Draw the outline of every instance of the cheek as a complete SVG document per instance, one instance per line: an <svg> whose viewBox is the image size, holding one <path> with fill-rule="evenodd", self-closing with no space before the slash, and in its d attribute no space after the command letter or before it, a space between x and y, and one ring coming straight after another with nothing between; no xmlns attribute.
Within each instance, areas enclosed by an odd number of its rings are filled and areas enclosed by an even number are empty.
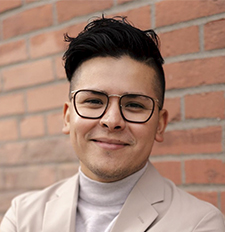
<svg viewBox="0 0 225 232"><path fill-rule="evenodd" d="M84 132L85 134L85 123L81 122L84 120L74 113L72 115L71 113L70 122L70 139L73 145L76 146L77 140Z"/></svg>
<svg viewBox="0 0 225 232"><path fill-rule="evenodd" d="M78 146L84 143L89 133L91 133L92 129L95 127L96 123L94 120L90 120L82 118L81 117L77 115L73 115L71 118L70 135L73 144L79 145Z"/></svg>
<svg viewBox="0 0 225 232"><path fill-rule="evenodd" d="M149 123L147 123L135 128L133 128L133 133L135 133L135 136L137 140L137 147L136 147L139 151L142 150L144 156L150 154L155 140L156 130L157 132L157 126L156 122L152 121L150 122L149 120Z"/></svg>
<svg viewBox="0 0 225 232"><path fill-rule="evenodd" d="M152 120L144 124L138 124L134 125L132 129L132 133L136 135L134 136L138 139L142 139L140 140L146 141L154 139L157 129L157 122Z"/></svg>

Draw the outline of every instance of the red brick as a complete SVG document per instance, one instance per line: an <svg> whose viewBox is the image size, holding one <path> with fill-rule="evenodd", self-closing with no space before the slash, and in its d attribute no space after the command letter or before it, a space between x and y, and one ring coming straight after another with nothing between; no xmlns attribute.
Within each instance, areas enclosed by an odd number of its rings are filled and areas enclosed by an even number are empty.
<svg viewBox="0 0 225 232"><path fill-rule="evenodd" d="M26 10L22 12L9 17L3 20L2 24L3 30L3 38L9 38L26 33L39 29L50 26L53 24L52 9L52 5L48 4L42 6Z"/></svg>
<svg viewBox="0 0 225 232"><path fill-rule="evenodd" d="M25 156L26 150L26 145L25 143L21 143L16 142L12 143L7 143L0 146L0 161L1 165L9 165L22 164L27 162L27 160Z"/></svg>
<svg viewBox="0 0 225 232"><path fill-rule="evenodd" d="M165 99L164 108L168 110L169 117L168 122L173 122L180 121L181 119L181 113L180 98L167 98Z"/></svg>
<svg viewBox="0 0 225 232"><path fill-rule="evenodd" d="M65 51L68 45L64 40L64 34L68 32L70 36L74 37L78 35L83 29L86 24L87 23L81 23L55 31L48 31L48 32L37 35L36 35L30 39L30 53L33 58L41 57Z"/></svg>
<svg viewBox="0 0 225 232"><path fill-rule="evenodd" d="M185 96L185 117L188 118L218 118L223 119L225 116L225 103L224 92L220 91L221 92L213 92L205 93L190 95Z"/></svg>
<svg viewBox="0 0 225 232"><path fill-rule="evenodd" d="M191 160L185 161L185 169L186 183L191 184L191 183L204 184L225 184L225 163L224 163L220 160L211 159L209 160Z"/></svg>
<svg viewBox="0 0 225 232"><path fill-rule="evenodd" d="M66 21L75 17L95 12L109 8L113 6L113 0L101 1L103 0L76 0L72 1L62 0L56 3L57 13L57 17L59 22L61 22Z"/></svg>
<svg viewBox="0 0 225 232"><path fill-rule="evenodd" d="M221 19L221 20L214 21L207 23L204 27L204 40L205 50L211 50L216 49L225 48L225 38L224 40L225 34L225 19Z"/></svg>
<svg viewBox="0 0 225 232"><path fill-rule="evenodd" d="M63 112L61 111L62 112L52 113L47 116L47 122L48 134L53 135L58 134L62 134L63 120Z"/></svg>
<svg viewBox="0 0 225 232"><path fill-rule="evenodd" d="M167 84L167 89L181 88L185 88L203 85L217 84L224 83L225 81L224 69L225 65L225 56L217 57L201 59L192 60L176 63L167 64L164 66Z"/></svg>
<svg viewBox="0 0 225 232"><path fill-rule="evenodd" d="M16 8L22 5L22 0L15 0L11 1L7 0L1 0L0 9L0 13L2 12Z"/></svg>
<svg viewBox="0 0 225 232"><path fill-rule="evenodd" d="M20 167L8 168L3 171L3 175L5 180L5 184L4 188L7 190L12 189L18 190L16 189L34 189L43 188L52 184L56 181L56 170L54 166L51 166L44 165L40 166L28 166Z"/></svg>
<svg viewBox="0 0 225 232"><path fill-rule="evenodd" d="M58 180L59 180L71 177L72 176L78 172L79 164L78 162L72 162L74 163L69 163L63 164L59 166L58 167Z"/></svg>
<svg viewBox="0 0 225 232"><path fill-rule="evenodd" d="M163 161L161 162L153 162L153 164L162 176L171 180L176 184L178 185L182 183L181 176L181 163L176 161Z"/></svg>
<svg viewBox="0 0 225 232"><path fill-rule="evenodd" d="M66 75L64 67L64 61L62 60L62 56L58 56L60 57L56 57L54 60L55 67L56 73L57 78L60 79L66 79Z"/></svg>
<svg viewBox="0 0 225 232"><path fill-rule="evenodd" d="M3 83L1 75L1 71L0 73L0 94L3 90Z"/></svg>
<svg viewBox="0 0 225 232"><path fill-rule="evenodd" d="M1 222L4 216L5 212L1 213L0 214L0 225L1 223Z"/></svg>
<svg viewBox="0 0 225 232"><path fill-rule="evenodd" d="M57 163L64 162L62 163L69 162L73 162L77 161L77 158L75 154L68 135L64 137L60 137L52 139L48 139L31 140L26 143L23 150L24 156L26 159L27 163L40 163L57 162Z"/></svg>
<svg viewBox="0 0 225 232"><path fill-rule="evenodd" d="M69 87L69 83L62 83L64 84L60 84L42 87L30 90L27 93L27 99L28 111L32 112L39 111L48 110L60 107L63 107L64 102L68 100Z"/></svg>
<svg viewBox="0 0 225 232"><path fill-rule="evenodd" d="M49 59L43 59L45 60L41 60L33 62L15 66L11 68L8 68L2 71L2 74L4 82L4 89L7 90L19 88L21 88L34 85L48 82L54 79L53 72L53 65L51 60Z"/></svg>
<svg viewBox="0 0 225 232"><path fill-rule="evenodd" d="M1 72L0 75L0 94L2 92L3 88L3 86L1 76Z"/></svg>
<svg viewBox="0 0 225 232"><path fill-rule="evenodd" d="M132 9L125 12L121 12L119 15L123 16L127 16L127 20L133 25L138 28L143 29L141 30L146 30L151 28L151 21L150 6L143 6L143 7ZM119 14L117 13L113 15L116 16Z"/></svg>
<svg viewBox="0 0 225 232"><path fill-rule="evenodd" d="M62 41L64 41L64 34L66 31L66 29L62 29L64 30L52 31L41 34L35 36L30 39L30 53L32 58L42 57L45 56L61 52L65 50L66 48L66 44Z"/></svg>
<svg viewBox="0 0 225 232"><path fill-rule="evenodd" d="M225 7L224 0L219 0L215 1L209 0L200 0L194 1L176 0L174 1L168 0L164 1L163 1L156 3L156 26L158 27L173 24L190 20L203 17L212 15L220 13L222 13L225 11Z"/></svg>
<svg viewBox="0 0 225 232"><path fill-rule="evenodd" d="M0 192L0 212L4 212L10 207L12 199L23 192L20 191L12 192L5 191L7 192Z"/></svg>
<svg viewBox="0 0 225 232"><path fill-rule="evenodd" d="M212 204L216 207L218 207L218 193L216 192L190 192L191 194L200 199L204 201L208 202Z"/></svg>
<svg viewBox="0 0 225 232"><path fill-rule="evenodd" d="M165 138L163 143L155 143L152 153L154 155L158 155L175 154L177 155L182 154L186 154L209 153L213 153L222 152L222 130L220 126L216 127L212 127L200 128L185 130L169 131L165 133Z"/></svg>
<svg viewBox="0 0 225 232"><path fill-rule="evenodd" d="M26 50L26 44L24 40L20 40L18 41L12 42L0 45L0 66L4 65L11 64L21 61L26 60L28 57Z"/></svg>
<svg viewBox="0 0 225 232"><path fill-rule="evenodd" d="M80 32L84 30L84 29L87 24L86 20L85 22L79 23L80 24L75 24L71 26L66 28L63 30L63 34L67 33L68 35L72 37L76 37ZM70 45L66 42L65 43L66 43L66 46Z"/></svg>
<svg viewBox="0 0 225 232"><path fill-rule="evenodd" d="M23 138L27 138L38 137L43 136L45 133L44 123L44 119L42 116L38 115L36 116L31 116L23 118L20 122L20 133Z"/></svg>
<svg viewBox="0 0 225 232"><path fill-rule="evenodd" d="M163 57L175 56L183 54L192 53L198 52L200 48L199 47L199 30L197 26L193 26L185 28L184 28L177 30L169 31L171 32L162 33L159 35L161 42L161 49Z"/></svg>
<svg viewBox="0 0 225 232"><path fill-rule="evenodd" d="M225 192L222 192L221 195L221 210L224 215L225 215Z"/></svg>
<svg viewBox="0 0 225 232"><path fill-rule="evenodd" d="M9 119L5 120L1 120L0 123L0 141L14 140L18 138L18 135L17 124L16 120L12 119Z"/></svg>
<svg viewBox="0 0 225 232"><path fill-rule="evenodd" d="M11 115L24 113L25 111L24 98L23 94L18 94L12 93L14 94L10 94L1 96L0 101L0 107L1 111L0 112L0 116Z"/></svg>
<svg viewBox="0 0 225 232"><path fill-rule="evenodd" d="M69 163L77 162L77 158L75 154L68 135L64 137L61 137L49 139L41 139L29 140L22 142L13 142L0 145L0 161L1 165L9 166L9 165L36 164L40 164L52 162L60 163L71 162ZM0 176L0 183L1 181L1 174Z"/></svg>
<svg viewBox="0 0 225 232"><path fill-rule="evenodd" d="M4 181L5 183L4 178L2 174L2 167L0 170L0 175L1 173L0 178L0 192L4 187Z"/></svg>
<svg viewBox="0 0 225 232"><path fill-rule="evenodd" d="M135 0L117 0L117 4L122 4L133 1Z"/></svg>

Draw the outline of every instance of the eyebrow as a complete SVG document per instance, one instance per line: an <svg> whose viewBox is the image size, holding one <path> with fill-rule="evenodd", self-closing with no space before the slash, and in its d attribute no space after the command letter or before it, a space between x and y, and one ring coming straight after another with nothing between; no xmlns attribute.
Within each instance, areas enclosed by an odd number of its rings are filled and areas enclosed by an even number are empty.
<svg viewBox="0 0 225 232"><path fill-rule="evenodd" d="M138 95L146 95L147 97L147 94L140 92L124 92L119 95L125 95L130 94L133 95L131 94ZM107 95L111 95L109 93L103 90L99 89L95 88L97 89L83 89L86 90L90 90L99 92L103 93Z"/></svg>

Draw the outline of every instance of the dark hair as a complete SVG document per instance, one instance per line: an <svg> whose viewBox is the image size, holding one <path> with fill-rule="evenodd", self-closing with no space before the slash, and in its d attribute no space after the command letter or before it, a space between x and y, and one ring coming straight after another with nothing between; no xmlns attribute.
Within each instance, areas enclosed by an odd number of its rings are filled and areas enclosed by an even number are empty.
<svg viewBox="0 0 225 232"><path fill-rule="evenodd" d="M133 26L123 17L106 18L103 16L89 23L79 35L75 38L70 37L68 34L65 34L65 41L69 42L69 46L63 57L65 61L65 69L68 81L71 81L74 73L81 63L95 57L109 57L107 56L118 58L124 55L127 55L136 60L143 62L152 67L153 67L157 75L155 78L156 80L156 91L162 108L163 105L165 89L165 81L164 72L162 66L164 62L159 50L159 40L157 34L152 30L143 31Z"/></svg>

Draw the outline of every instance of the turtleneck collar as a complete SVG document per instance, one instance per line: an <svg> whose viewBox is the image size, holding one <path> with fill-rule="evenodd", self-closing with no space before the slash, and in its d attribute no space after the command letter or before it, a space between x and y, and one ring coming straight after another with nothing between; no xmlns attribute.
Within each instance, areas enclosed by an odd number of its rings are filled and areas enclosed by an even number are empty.
<svg viewBox="0 0 225 232"><path fill-rule="evenodd" d="M142 169L135 173L121 180L115 182L107 183L100 182L93 180L89 178L79 169L79 183L80 187L79 198L89 204L99 206L113 206L120 205L124 204L125 201L134 186L139 179L143 174L145 171L148 164L148 162Z"/></svg>

